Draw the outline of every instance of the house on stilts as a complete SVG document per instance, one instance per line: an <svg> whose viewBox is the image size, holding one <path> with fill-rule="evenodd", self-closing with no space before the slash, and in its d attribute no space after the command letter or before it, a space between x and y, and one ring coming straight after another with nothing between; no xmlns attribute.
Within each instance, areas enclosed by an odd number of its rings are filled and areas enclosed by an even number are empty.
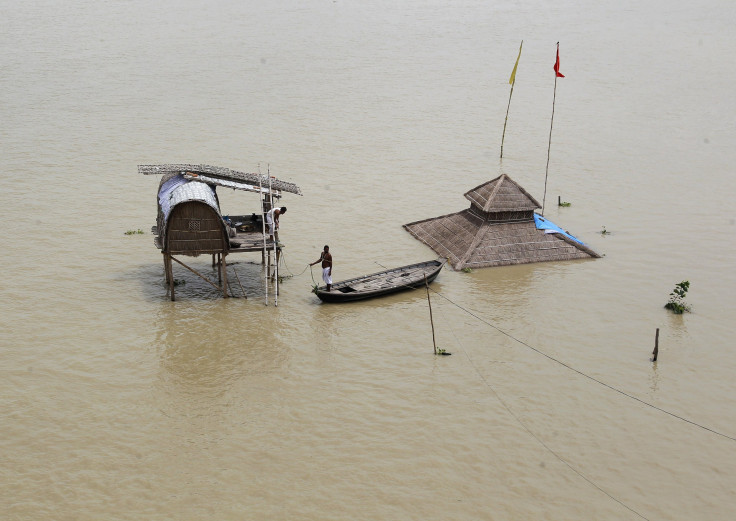
<svg viewBox="0 0 736 521"><path fill-rule="evenodd" d="M229 254L260 251L263 265L268 259L267 278L276 281L275 295L278 296L278 261L281 251L277 234L272 241L266 229L265 215L285 191L301 195L299 187L294 184L279 180L268 175L239 172L225 168L202 165L176 164L159 165L138 165L139 173L146 175L162 175L157 194L157 221L153 228L155 245L163 254L165 277L171 299L175 301L175 282L172 260L202 278L227 297L232 295L231 285L228 281L226 258ZM224 216L221 210L217 191L219 187L258 193L260 198L260 204L251 214ZM217 283L176 257L196 257L200 255L212 255L212 266L217 269ZM271 256L273 252L274 261L272 273Z"/></svg>
<svg viewBox="0 0 736 521"><path fill-rule="evenodd" d="M447 260L455 270L549 261L595 258L600 256L581 241L535 212L541 206L527 191L505 174L474 188L464 194L471 203L470 207L460 212L406 224L404 228Z"/></svg>

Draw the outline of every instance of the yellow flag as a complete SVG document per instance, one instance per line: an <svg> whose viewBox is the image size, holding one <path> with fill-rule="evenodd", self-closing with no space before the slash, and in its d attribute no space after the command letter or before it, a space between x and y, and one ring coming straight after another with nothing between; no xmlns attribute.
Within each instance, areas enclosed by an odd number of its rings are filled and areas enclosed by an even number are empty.
<svg viewBox="0 0 736 521"><path fill-rule="evenodd" d="M521 54L523 43L523 39L521 42L519 53L512 72L509 80L509 84L513 85L515 81L515 77L519 61Z"/></svg>

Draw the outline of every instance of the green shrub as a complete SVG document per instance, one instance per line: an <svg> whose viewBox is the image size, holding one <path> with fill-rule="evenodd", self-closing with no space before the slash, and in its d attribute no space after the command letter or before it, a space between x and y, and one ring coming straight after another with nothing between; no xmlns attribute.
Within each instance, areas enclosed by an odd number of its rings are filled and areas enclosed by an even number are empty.
<svg viewBox="0 0 736 521"><path fill-rule="evenodd" d="M688 280L678 283L670 294L670 300L666 303L664 307L671 310L674 314L682 314L686 311L690 312L690 307L684 300L691 283Z"/></svg>

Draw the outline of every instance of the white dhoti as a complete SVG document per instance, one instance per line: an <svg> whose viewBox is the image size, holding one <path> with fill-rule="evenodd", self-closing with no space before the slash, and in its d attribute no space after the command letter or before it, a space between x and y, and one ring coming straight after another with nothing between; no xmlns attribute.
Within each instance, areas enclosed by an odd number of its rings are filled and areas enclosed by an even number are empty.
<svg viewBox="0 0 736 521"><path fill-rule="evenodd" d="M329 268L323 268L322 273L322 277L324 282L328 285L332 285L331 272L331 268L327 267Z"/></svg>

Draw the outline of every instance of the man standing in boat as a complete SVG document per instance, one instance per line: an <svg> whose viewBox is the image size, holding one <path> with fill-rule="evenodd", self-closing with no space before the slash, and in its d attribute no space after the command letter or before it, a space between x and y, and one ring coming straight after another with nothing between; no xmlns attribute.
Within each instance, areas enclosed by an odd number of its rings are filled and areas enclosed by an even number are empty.
<svg viewBox="0 0 736 521"><path fill-rule="evenodd" d="M318 260L309 264L312 266L317 263L321 262L322 270L322 278L326 285L326 291L330 292L332 283L331 275L332 267L332 257L329 251L329 246L325 245L323 251L320 256Z"/></svg>
<svg viewBox="0 0 736 521"><path fill-rule="evenodd" d="M269 234L269 239L274 241L274 235L278 242L278 236L277 232L279 227L279 217L287 211L287 207L275 207L266 212L266 224L268 228Z"/></svg>

